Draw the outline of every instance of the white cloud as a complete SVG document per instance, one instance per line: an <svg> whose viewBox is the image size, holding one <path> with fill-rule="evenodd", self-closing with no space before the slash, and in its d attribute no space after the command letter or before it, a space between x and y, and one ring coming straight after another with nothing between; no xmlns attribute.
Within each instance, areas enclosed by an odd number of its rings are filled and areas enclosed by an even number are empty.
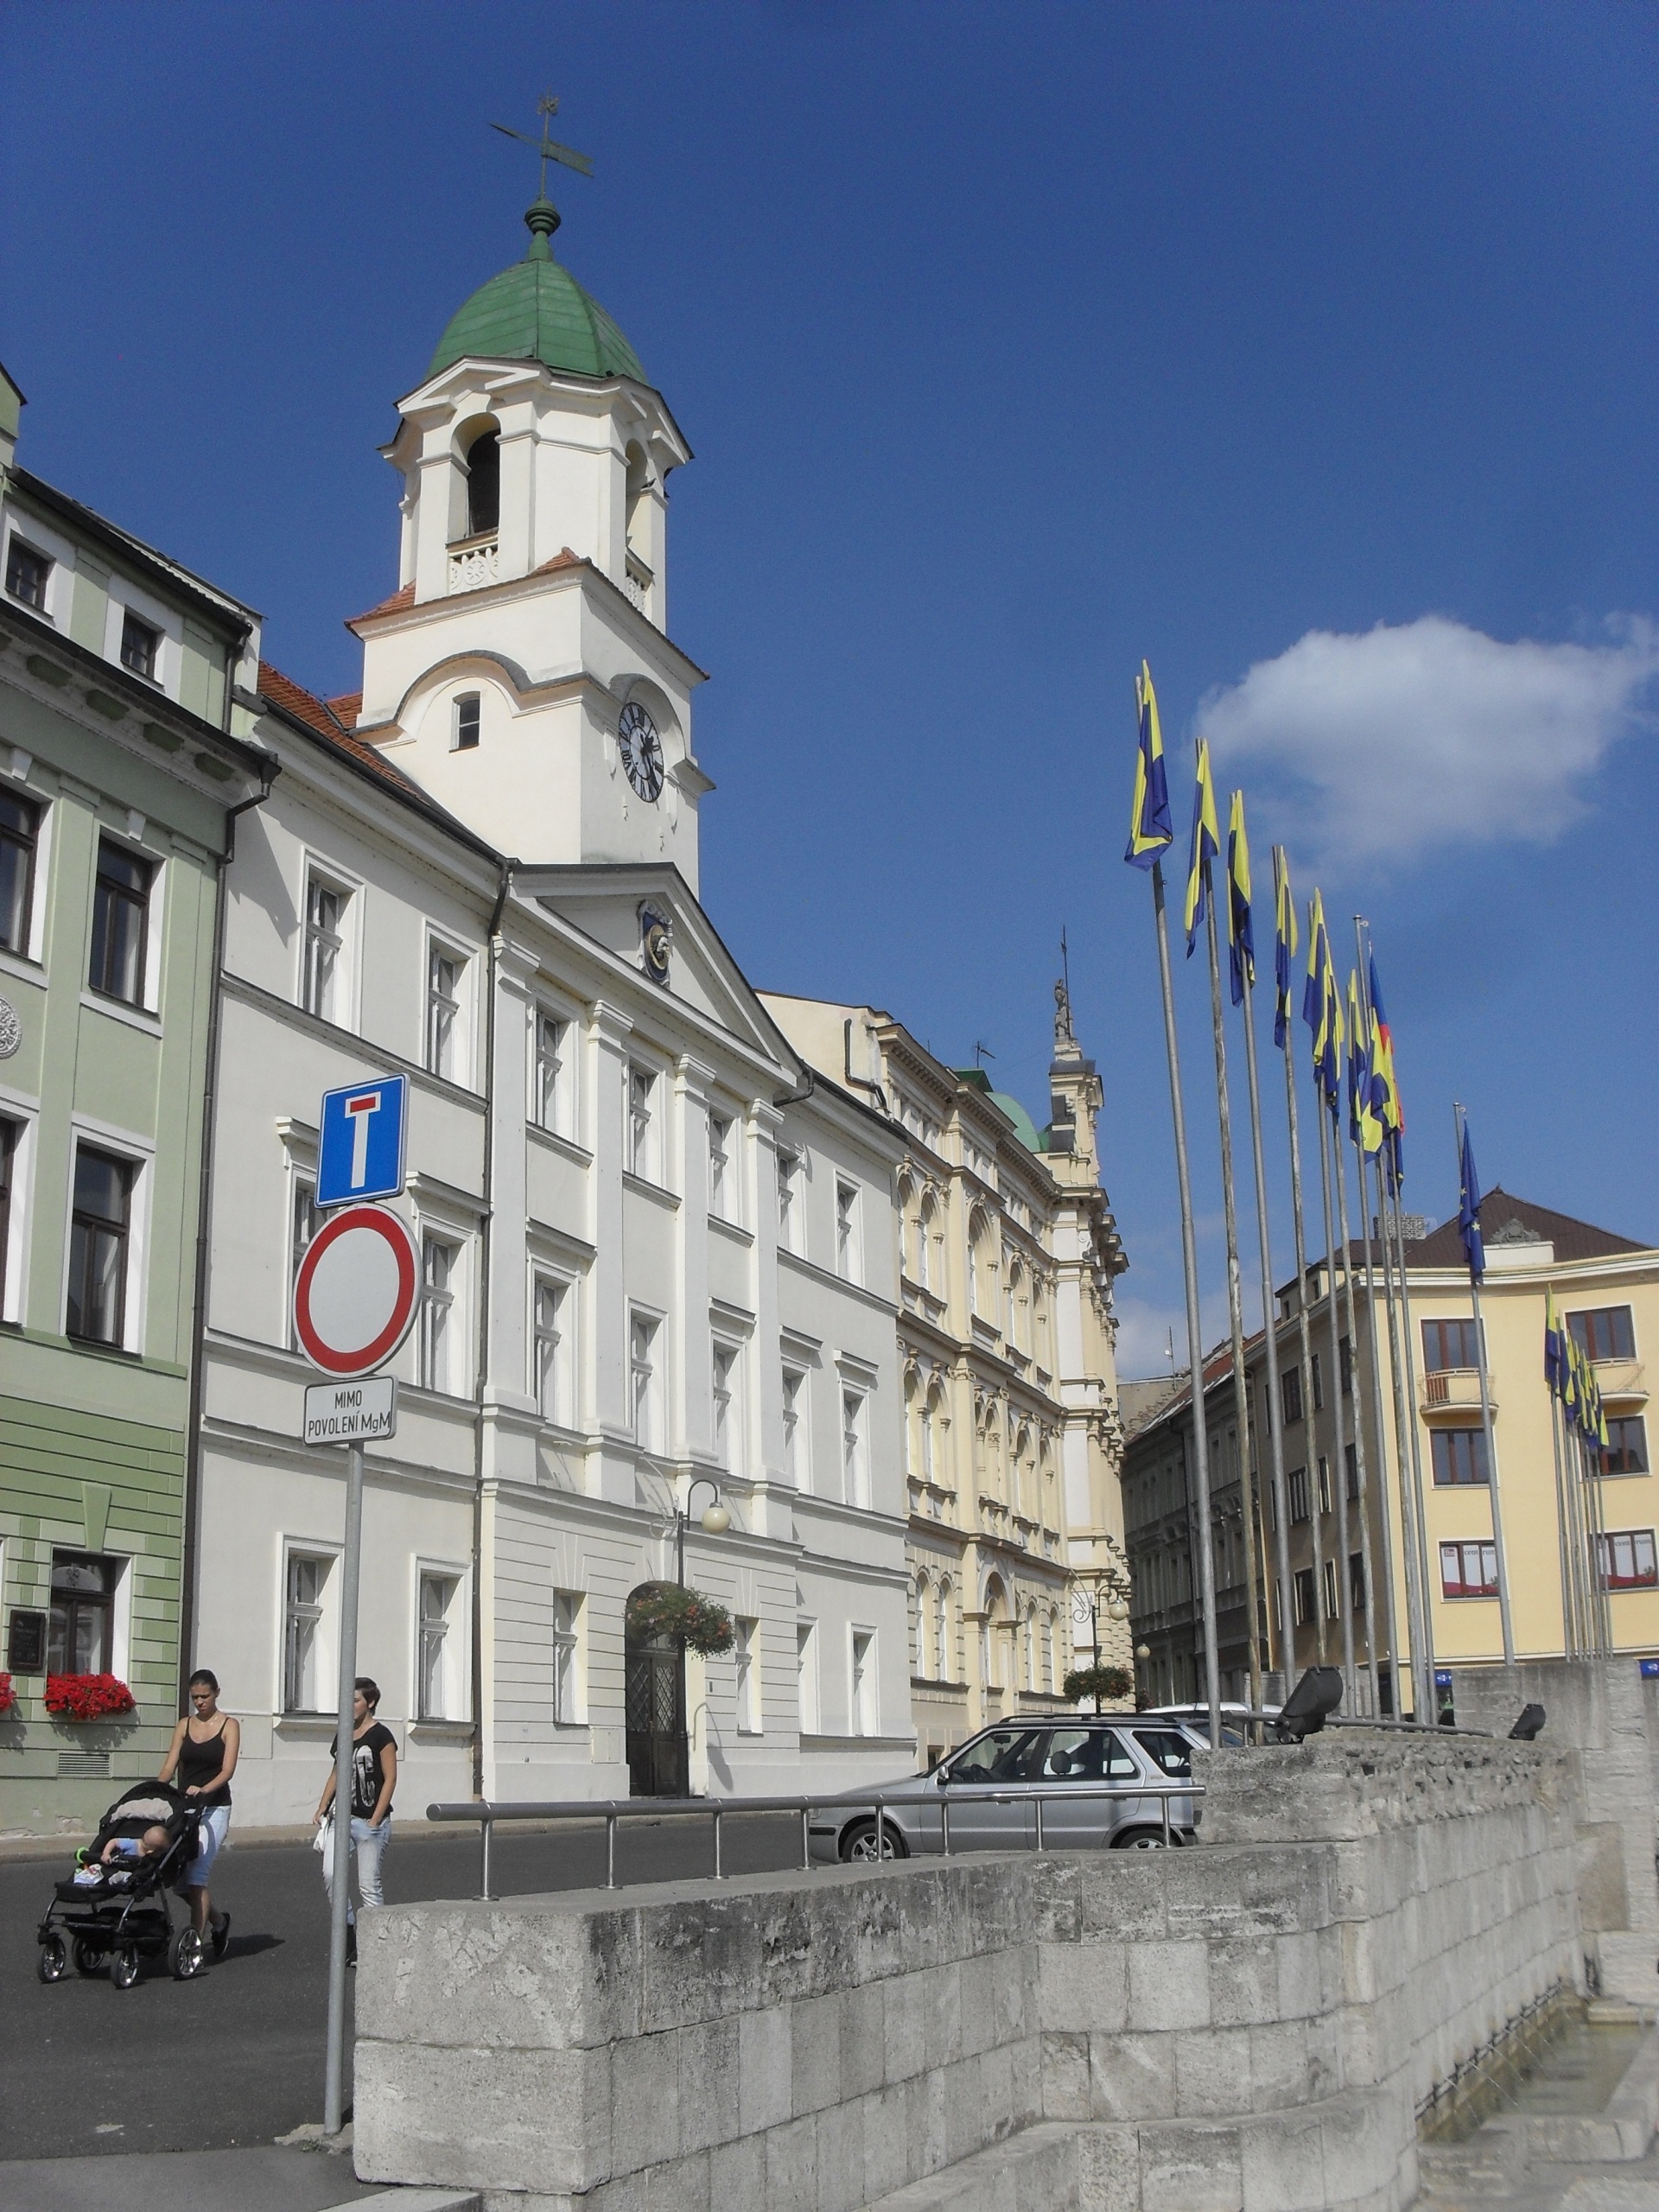
<svg viewBox="0 0 1659 2212"><path fill-rule="evenodd" d="M1444 846L1512 839L1545 842L1588 810L1586 785L1617 741L1648 721L1644 698L1659 669L1659 630L1639 617L1609 625L1605 644L1503 642L1441 616L1355 634L1312 631L1274 659L1255 664L1239 683L1211 692L1201 704L1198 728L1210 736L1219 777L1259 778L1274 834L1317 866L1414 860Z"/></svg>

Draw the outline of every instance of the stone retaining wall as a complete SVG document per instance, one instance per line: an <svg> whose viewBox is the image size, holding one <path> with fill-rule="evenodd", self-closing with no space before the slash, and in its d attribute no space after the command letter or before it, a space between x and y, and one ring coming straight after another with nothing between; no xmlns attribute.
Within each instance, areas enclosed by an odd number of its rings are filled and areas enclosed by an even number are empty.
<svg viewBox="0 0 1659 2212"><path fill-rule="evenodd" d="M358 2171L365 2178L478 2187L490 2212L802 2212L1037 2202L1062 2212L1288 2212L1305 2206L1397 2212L1415 2190L1415 2108L1449 2071L1548 1988L1581 1979L1571 1821L1556 1754L1539 1747L1343 1732L1300 1748L1216 1755L1201 1848L1167 1853L1021 1854L520 1899L385 1908L361 1922L355 2108Z"/></svg>

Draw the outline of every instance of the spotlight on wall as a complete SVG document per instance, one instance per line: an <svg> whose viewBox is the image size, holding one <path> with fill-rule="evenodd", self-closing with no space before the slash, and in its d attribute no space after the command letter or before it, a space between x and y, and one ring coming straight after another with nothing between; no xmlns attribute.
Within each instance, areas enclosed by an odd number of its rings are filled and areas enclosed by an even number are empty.
<svg viewBox="0 0 1659 2212"><path fill-rule="evenodd" d="M1313 1666L1305 1671L1275 1719L1281 1740L1300 1743L1309 1734L1322 1731L1328 1714L1336 1711L1342 1702L1344 1686L1340 1670L1333 1667Z"/></svg>

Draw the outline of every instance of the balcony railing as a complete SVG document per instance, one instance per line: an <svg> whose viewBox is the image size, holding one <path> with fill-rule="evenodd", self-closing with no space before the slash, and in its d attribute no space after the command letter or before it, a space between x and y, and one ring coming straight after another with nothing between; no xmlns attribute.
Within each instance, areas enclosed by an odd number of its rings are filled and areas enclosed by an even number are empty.
<svg viewBox="0 0 1659 2212"><path fill-rule="evenodd" d="M455 543L448 548L448 593L453 594L468 592L497 582L499 573L499 537L492 533Z"/></svg>
<svg viewBox="0 0 1659 2212"><path fill-rule="evenodd" d="M1481 1402L1480 1371L1476 1368L1428 1371L1421 1379L1421 1399L1422 1410L1428 1414L1442 1412L1478 1412ZM1498 1403L1496 1390L1491 1389L1490 1401L1494 1413Z"/></svg>
<svg viewBox="0 0 1659 2212"><path fill-rule="evenodd" d="M626 556L623 589L632 603L642 613L648 613L648 595L654 581L653 572L648 565L630 550Z"/></svg>
<svg viewBox="0 0 1659 2212"><path fill-rule="evenodd" d="M1648 1395L1643 1363L1634 1359L1607 1359L1593 1362L1592 1372L1605 1402L1644 1402Z"/></svg>

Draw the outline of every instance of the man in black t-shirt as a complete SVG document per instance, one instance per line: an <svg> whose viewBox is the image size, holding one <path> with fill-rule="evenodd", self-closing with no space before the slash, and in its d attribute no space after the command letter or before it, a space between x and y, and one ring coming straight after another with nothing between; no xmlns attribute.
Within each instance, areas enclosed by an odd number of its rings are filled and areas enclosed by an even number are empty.
<svg viewBox="0 0 1659 2212"><path fill-rule="evenodd" d="M388 1843L397 1760L397 1745L391 1731L376 1718L381 1693L371 1678L358 1677L354 1688L348 1853L355 1853L361 1898L365 1910L382 1904L381 1864ZM335 1794L337 1736L330 1746L331 1763L327 1782L313 1819L319 1826L330 1813ZM332 1904L334 1879L340 1859L340 1824L335 1821L333 1847L325 1853L325 1875ZM356 1963L355 1917L347 1875L347 1964Z"/></svg>

